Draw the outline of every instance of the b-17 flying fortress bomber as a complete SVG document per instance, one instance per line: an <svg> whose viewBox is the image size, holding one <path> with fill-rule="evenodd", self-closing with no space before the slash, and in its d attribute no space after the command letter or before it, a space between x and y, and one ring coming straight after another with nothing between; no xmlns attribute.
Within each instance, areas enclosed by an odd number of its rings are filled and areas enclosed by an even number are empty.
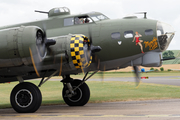
<svg viewBox="0 0 180 120"><path fill-rule="evenodd" d="M60 80L64 86L62 93L63 98L66 104L70 106L83 106L89 101L90 95L90 91L88 86L85 82L92 76L99 71L105 71L124 68L129 66L133 67L136 74L137 85L139 84L138 73L138 66L153 67L158 67L162 65L162 52L166 50L175 34L171 26L160 21L148 19L145 12L142 14L143 18L138 18L135 16L128 16L121 19L111 19L99 12L94 12L72 15L67 7L52 8L49 12L37 11L36 12L47 14L48 18L43 20L7 26L0 28L0 42L1 40L0 49L0 83L19 81L19 84L15 86L10 95L10 101L13 108L16 112L23 113L28 113L37 111L41 104L42 100L42 96L39 87L53 76L62 76L62 80ZM38 87L30 82L25 82L25 80L35 79L38 78L42 78ZM69 76L84 72L84 78L74 79Z"/></svg>

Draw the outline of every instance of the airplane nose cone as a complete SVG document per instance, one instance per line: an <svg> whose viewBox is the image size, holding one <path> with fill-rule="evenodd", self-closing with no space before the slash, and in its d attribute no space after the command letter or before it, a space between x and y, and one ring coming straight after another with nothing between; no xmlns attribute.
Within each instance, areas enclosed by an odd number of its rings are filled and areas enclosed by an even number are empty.
<svg viewBox="0 0 180 120"><path fill-rule="evenodd" d="M161 51L165 51L168 47L170 43L174 36L175 32L172 26L168 24L161 22L157 22L157 36L160 48Z"/></svg>

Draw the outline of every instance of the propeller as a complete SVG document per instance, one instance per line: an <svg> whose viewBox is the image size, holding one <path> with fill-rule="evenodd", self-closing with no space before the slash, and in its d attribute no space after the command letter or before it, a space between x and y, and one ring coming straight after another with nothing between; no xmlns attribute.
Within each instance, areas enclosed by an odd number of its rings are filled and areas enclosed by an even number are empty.
<svg viewBox="0 0 180 120"><path fill-rule="evenodd" d="M57 44L55 43L57 42L53 39L47 39L46 30L46 26L44 22L43 25L44 36L43 36L45 40L45 45L49 53L54 56L54 53L53 52L49 46Z"/></svg>
<svg viewBox="0 0 180 120"><path fill-rule="evenodd" d="M134 71L136 78L135 76L136 88L138 88L140 84L139 69L137 66L136 66L133 66Z"/></svg>
<svg viewBox="0 0 180 120"><path fill-rule="evenodd" d="M101 51L102 48L99 46L93 46L92 43L93 43L92 36L92 32L90 27L88 28L89 30L89 38L90 42L89 40L91 46L90 49L92 53L98 52Z"/></svg>
<svg viewBox="0 0 180 120"><path fill-rule="evenodd" d="M100 67L100 60L98 56L96 56L98 55L94 53L101 51L102 48L99 46L93 46L92 43L93 43L92 36L92 32L90 27L88 28L89 30L89 41L90 39L91 49L90 47L92 54L94 62L95 60L95 65L98 67L96 67L99 71Z"/></svg>
<svg viewBox="0 0 180 120"><path fill-rule="evenodd" d="M35 71L38 77L40 77L39 71L40 71L42 66L41 64L44 58L46 57L47 51L48 49L48 53L49 52L53 51L48 47L57 43L56 42L56 41L52 39L47 39L46 35L46 31L44 26L43 30L44 28L43 32L42 30L38 30L36 34L36 44L33 45L29 47L29 50L32 63Z"/></svg>
<svg viewBox="0 0 180 120"><path fill-rule="evenodd" d="M93 43L92 36L92 32L90 26L89 28L89 37L91 45L91 49L90 47L92 53L93 61L95 62L95 66L97 70L100 70L100 65L101 61L97 54L95 53L101 51L102 48L99 46L95 46L91 44ZM103 68L104 69L99 72L100 78L102 78L102 81L104 81L104 72L106 71L106 67L104 64Z"/></svg>
<svg viewBox="0 0 180 120"><path fill-rule="evenodd" d="M100 46L96 46L92 45L92 36L90 28L89 29L89 38L83 35L72 35L71 40L70 46L71 50L71 54L72 60L76 68L81 68L82 72L84 73L88 71L88 66L92 63L92 59L94 59L94 54L95 52L99 52L101 49L101 47Z"/></svg>

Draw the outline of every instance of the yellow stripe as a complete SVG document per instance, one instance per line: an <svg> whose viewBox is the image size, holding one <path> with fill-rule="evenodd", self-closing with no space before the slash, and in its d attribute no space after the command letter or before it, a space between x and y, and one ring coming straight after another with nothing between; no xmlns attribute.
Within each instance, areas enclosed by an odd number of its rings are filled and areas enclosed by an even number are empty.
<svg viewBox="0 0 180 120"><path fill-rule="evenodd" d="M31 48L29 46L29 50L30 52L31 58L33 65L35 71L38 77L40 77L40 76L36 67L32 53Z"/></svg>

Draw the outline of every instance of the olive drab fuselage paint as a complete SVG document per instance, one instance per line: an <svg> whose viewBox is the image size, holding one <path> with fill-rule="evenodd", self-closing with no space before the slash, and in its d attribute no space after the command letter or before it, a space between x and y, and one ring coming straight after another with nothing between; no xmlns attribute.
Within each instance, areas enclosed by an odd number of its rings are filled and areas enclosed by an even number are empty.
<svg viewBox="0 0 180 120"><path fill-rule="evenodd" d="M39 30L42 31L46 31L46 35L48 39L54 39L57 44L49 46L44 57L42 57L41 68L42 72L48 71L45 76L48 76L54 71L61 69L61 75L73 74L77 74L82 72L81 66L85 64L86 71L103 70L110 70L122 68L129 66L139 66L156 67L161 66L162 62L161 52L167 49L168 46L174 35L174 30L173 32L172 27L156 20L147 19L146 17L142 18L138 18L135 16L131 16L125 17L121 19L110 19L101 13L97 12L93 12L84 14L71 15L68 9L63 12L57 11L57 7L48 12L48 18L43 20L25 23L2 27L0 29L0 42L1 40L0 49L1 47L0 56L0 76L8 77L9 76L20 76L24 75L23 79L28 79L37 78L37 76L34 72L29 51L29 46L36 43L35 36L35 32ZM80 36L78 35L93 39L87 46L93 45L94 46L100 46L101 50L100 52L92 53L88 52L91 47L86 47L83 37L79 37L78 44L72 43L74 36ZM86 55L91 54L87 60L83 59L78 59ZM10 77L12 78L6 81L12 81L17 80L16 77ZM84 52L85 48L89 48L86 50L86 54L82 52ZM3 82L7 80L1 79L0 82Z"/></svg>

